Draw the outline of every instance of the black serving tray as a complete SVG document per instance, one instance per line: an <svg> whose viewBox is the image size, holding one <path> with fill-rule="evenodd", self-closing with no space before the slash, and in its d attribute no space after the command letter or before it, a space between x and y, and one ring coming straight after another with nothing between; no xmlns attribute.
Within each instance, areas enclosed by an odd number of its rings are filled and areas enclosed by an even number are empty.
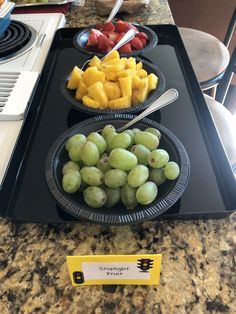
<svg viewBox="0 0 236 314"><path fill-rule="evenodd" d="M174 25L149 25L158 35L158 44L151 51L139 56L157 65L164 74L166 81L166 89L173 87L179 91L179 99L172 104L147 117L156 121L171 130L183 144L189 156L191 168L189 181L186 189L180 199L167 211L157 218L160 219L167 218L182 219L205 218L222 218L232 213L236 208L236 181L230 165L216 131L215 127L177 29ZM73 38L80 29L76 28L67 28L57 30L34 96L30 105L21 131L0 190L0 216L14 221L29 222L42 222L53 223L78 222L78 220L68 214L58 206L48 190L44 174L46 158L50 148L57 138L70 127L79 122L91 117L87 114L73 109L61 94L60 86L63 76L70 71L74 66L83 64L90 56L79 51L73 46Z"/></svg>

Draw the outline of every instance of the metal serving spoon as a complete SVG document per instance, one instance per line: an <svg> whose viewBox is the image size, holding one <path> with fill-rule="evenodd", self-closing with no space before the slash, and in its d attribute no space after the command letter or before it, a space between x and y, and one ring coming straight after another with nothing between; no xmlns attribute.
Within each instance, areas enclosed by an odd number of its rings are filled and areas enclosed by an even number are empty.
<svg viewBox="0 0 236 314"><path fill-rule="evenodd" d="M107 24L109 22L112 21L116 14L119 10L123 2L123 0L117 0L115 3L115 4L111 12L110 13L110 14L107 20L106 21Z"/></svg>
<svg viewBox="0 0 236 314"><path fill-rule="evenodd" d="M155 111L164 107L170 104L175 101L178 97L178 92L176 89L172 88L165 92L156 100L145 110L140 114L133 119L128 122L121 127L116 129L116 132L119 133L124 131L136 123ZM103 129L100 129L95 132L102 132Z"/></svg>
<svg viewBox="0 0 236 314"><path fill-rule="evenodd" d="M122 46L128 42L133 38L134 38L135 35L137 31L135 29L131 28L132 29L129 29L116 45L105 55L100 59L102 60L112 52L112 51L117 50ZM80 67L81 69L82 71L86 65L92 60L90 59L89 59Z"/></svg>
<svg viewBox="0 0 236 314"><path fill-rule="evenodd" d="M117 133L125 131L127 129L139 121L157 110L162 108L175 101L178 97L178 92L176 89L172 88L165 92L156 100L145 110L140 114L130 121L121 127L116 130Z"/></svg>

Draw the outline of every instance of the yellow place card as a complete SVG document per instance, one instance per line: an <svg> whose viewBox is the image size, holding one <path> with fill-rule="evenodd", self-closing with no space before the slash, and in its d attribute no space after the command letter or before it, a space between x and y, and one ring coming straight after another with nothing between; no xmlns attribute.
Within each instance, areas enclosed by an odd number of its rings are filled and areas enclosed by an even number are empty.
<svg viewBox="0 0 236 314"><path fill-rule="evenodd" d="M72 256L67 256L67 262L72 283L74 286L85 285L103 285L107 284L110 285L114 284L141 285L158 285L160 277L160 273L162 256L161 254L144 254L140 255L106 255Z"/></svg>

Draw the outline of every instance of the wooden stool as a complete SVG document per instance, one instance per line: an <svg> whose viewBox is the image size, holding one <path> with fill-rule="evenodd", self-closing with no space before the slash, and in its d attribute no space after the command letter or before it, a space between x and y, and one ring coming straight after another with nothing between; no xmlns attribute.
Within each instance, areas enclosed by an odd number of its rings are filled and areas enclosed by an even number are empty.
<svg viewBox="0 0 236 314"><path fill-rule="evenodd" d="M180 27L178 28L185 47L197 78L203 91L204 90L209 89L216 86L222 77L229 63L230 55L228 49L229 44L231 40L234 30L236 22L236 8L235 8L228 27L223 43L215 37L205 32L199 30L188 28Z"/></svg>
<svg viewBox="0 0 236 314"><path fill-rule="evenodd" d="M203 94L211 114L214 122L217 129L222 142L231 165L233 167L235 167L236 163L236 119L229 110L220 103L211 97L207 95Z"/></svg>
<svg viewBox="0 0 236 314"><path fill-rule="evenodd" d="M217 84L219 78L220 78L227 67L230 59L230 55L228 50L226 46L219 40L215 37L209 34L195 29L187 28L179 28L179 31L188 54L190 60L197 78L203 90L210 88Z"/></svg>

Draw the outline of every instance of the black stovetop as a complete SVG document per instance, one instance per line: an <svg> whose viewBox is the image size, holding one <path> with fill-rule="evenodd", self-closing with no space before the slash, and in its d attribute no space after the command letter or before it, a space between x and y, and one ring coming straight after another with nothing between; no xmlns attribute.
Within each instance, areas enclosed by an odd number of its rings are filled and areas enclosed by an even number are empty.
<svg viewBox="0 0 236 314"><path fill-rule="evenodd" d="M202 218L219 218L230 214L236 207L235 178L218 137L210 115L176 27L168 25L152 26L159 38L159 42L155 48L141 56L157 65L164 74L166 81L166 89L173 87L179 91L179 98L173 105L168 106L153 114L148 118L155 120L168 128L178 137L185 147L190 159L191 169L189 182L185 191L176 204L156 219L167 218L183 219ZM91 116L71 108L61 93L60 86L63 76L71 70L75 64L80 66L89 56L82 53L73 47L72 40L78 29L62 29L57 31L40 80L29 110L5 179L0 192L0 215L17 221L58 223L70 221L74 222L78 221L58 206L48 190L44 174L46 157L51 146L56 139L71 126Z"/></svg>

